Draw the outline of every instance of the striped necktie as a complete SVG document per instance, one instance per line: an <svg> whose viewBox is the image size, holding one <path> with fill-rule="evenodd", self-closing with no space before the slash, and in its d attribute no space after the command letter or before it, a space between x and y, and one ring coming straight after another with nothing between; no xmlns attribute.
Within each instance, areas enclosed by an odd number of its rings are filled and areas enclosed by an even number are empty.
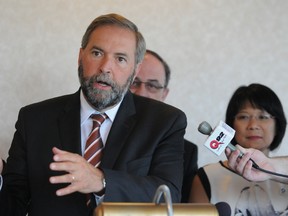
<svg viewBox="0 0 288 216"><path fill-rule="evenodd" d="M91 164L96 167L98 167L100 165L103 147L104 147L103 144L102 140L100 136L100 127L107 117L108 116L104 113L105 114L93 114L89 117L93 119L93 125L92 130L86 142L86 144L84 154L84 158Z"/></svg>

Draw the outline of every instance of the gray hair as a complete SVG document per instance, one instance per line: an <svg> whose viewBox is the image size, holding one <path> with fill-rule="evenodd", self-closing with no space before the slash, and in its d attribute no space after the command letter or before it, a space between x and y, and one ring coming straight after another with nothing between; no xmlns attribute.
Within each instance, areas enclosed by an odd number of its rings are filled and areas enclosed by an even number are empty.
<svg viewBox="0 0 288 216"><path fill-rule="evenodd" d="M93 20L91 24L88 27L84 35L83 36L81 46L84 50L89 42L90 36L95 29L101 26L110 25L114 25L119 27L128 29L135 33L136 41L136 49L135 58L136 64L138 64L143 60L146 50L146 45L145 40L141 33L138 31L138 27L132 22L124 17L120 15L111 13L113 14L108 14L100 16Z"/></svg>

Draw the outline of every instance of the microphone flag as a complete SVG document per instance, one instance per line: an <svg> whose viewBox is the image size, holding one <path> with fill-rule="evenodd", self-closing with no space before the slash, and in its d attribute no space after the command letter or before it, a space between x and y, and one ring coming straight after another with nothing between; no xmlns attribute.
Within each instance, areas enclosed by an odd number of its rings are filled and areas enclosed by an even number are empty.
<svg viewBox="0 0 288 216"><path fill-rule="evenodd" d="M220 121L220 123L218 125L211 133L208 137L204 144L209 150L213 152L217 155L219 156L225 149L233 138L235 134L235 130L229 126L229 125L222 121Z"/></svg>

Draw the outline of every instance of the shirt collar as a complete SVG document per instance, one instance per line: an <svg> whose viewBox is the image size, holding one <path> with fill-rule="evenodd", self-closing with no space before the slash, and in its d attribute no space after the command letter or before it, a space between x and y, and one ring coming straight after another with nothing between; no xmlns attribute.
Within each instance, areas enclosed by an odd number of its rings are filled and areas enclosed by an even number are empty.
<svg viewBox="0 0 288 216"><path fill-rule="evenodd" d="M81 121L81 126L91 115L92 114L96 114L100 112L96 110L87 102L87 101L81 89L80 94L80 101L81 109L80 107ZM114 120L116 115L121 103L122 103L123 97L122 99L117 105L112 108L105 111L105 113L109 118L111 121L112 123Z"/></svg>

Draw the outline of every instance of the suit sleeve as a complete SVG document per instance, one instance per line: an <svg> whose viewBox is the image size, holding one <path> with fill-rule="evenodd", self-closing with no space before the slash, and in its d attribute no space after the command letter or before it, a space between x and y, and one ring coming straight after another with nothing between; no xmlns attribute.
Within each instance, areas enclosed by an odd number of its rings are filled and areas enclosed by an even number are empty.
<svg viewBox="0 0 288 216"><path fill-rule="evenodd" d="M26 215L26 212L30 197L28 185L27 174L26 154L24 144L24 135L22 116L22 111L20 111L16 125L16 131L14 135L10 150L9 151L9 156L7 160L7 163L4 168L2 176L3 176L3 184L1 192L0 200L1 206L1 215Z"/></svg>

